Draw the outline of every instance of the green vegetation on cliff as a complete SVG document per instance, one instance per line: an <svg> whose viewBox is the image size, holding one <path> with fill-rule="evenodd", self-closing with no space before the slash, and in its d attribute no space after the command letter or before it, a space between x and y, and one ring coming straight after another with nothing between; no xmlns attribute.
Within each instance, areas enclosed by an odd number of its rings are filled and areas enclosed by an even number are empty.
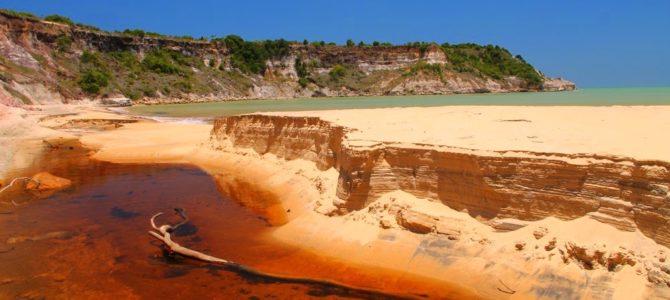
<svg viewBox="0 0 670 300"><path fill-rule="evenodd" d="M41 19L37 16L31 13L27 12L20 12L12 10L6 9L0 9L0 12L8 15L14 17L24 19L38 20Z"/></svg>
<svg viewBox="0 0 670 300"><path fill-rule="evenodd" d="M69 18L64 16L53 14L55 15L50 15L45 17L44 20L47 21L59 23L68 25L73 26L75 26L75 23Z"/></svg>
<svg viewBox="0 0 670 300"><path fill-rule="evenodd" d="M498 46L489 45L485 46L470 43L454 45L446 43L440 47L443 49L452 69L457 72L468 72L493 78L498 80L502 79L506 76L516 76L524 80L533 85L540 85L543 81L543 77L529 64L519 56L515 57L506 49Z"/></svg>
<svg viewBox="0 0 670 300"><path fill-rule="evenodd" d="M436 75L443 79L443 69L442 65L438 64L429 64L422 60L413 65L408 71L403 74L405 76L412 76L418 73L423 72Z"/></svg>
<svg viewBox="0 0 670 300"><path fill-rule="evenodd" d="M223 41L228 48L231 54L231 62L232 66L246 73L263 74L266 67L265 62L270 59L280 59L289 55L290 51L289 42L283 39L275 40L253 41L246 41L236 35L229 35L222 39L215 39L212 41Z"/></svg>
<svg viewBox="0 0 670 300"><path fill-rule="evenodd" d="M161 48L146 52L142 61L133 51L113 51L109 52L93 51L84 51L76 60L73 53L54 52L53 56L64 68L59 85L62 93L68 95L75 94L77 88L89 96L106 95L120 93L134 100L146 97L181 97L189 93L197 93L202 94L215 91L215 86L212 82L229 87L242 95L252 86L248 79L230 72L224 71L205 65L201 60L187 56L175 51ZM73 61L79 64L68 64Z"/></svg>

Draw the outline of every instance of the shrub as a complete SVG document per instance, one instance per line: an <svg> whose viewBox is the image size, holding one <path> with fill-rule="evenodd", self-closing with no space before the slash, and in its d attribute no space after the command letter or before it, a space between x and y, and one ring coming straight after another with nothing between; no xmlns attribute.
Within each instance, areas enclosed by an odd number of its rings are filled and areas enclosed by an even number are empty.
<svg viewBox="0 0 670 300"><path fill-rule="evenodd" d="M180 80L182 81L175 82L173 86L183 92L185 92L187 93L192 91L192 84L189 82L185 80Z"/></svg>
<svg viewBox="0 0 670 300"><path fill-rule="evenodd" d="M308 76L307 67L302 61L300 58L296 58L295 63L295 67L297 75L301 78L306 77Z"/></svg>
<svg viewBox="0 0 670 300"><path fill-rule="evenodd" d="M91 64L96 66L100 66L101 65L101 61L97 54L94 52L86 51L86 50L81 54L80 59L80 61L85 64Z"/></svg>
<svg viewBox="0 0 670 300"><path fill-rule="evenodd" d="M44 20L58 23L74 26L75 24L70 18L63 16L55 14L54 15L50 15L45 17Z"/></svg>
<svg viewBox="0 0 670 300"><path fill-rule="evenodd" d="M364 41L360 41L358 45L360 47L365 47L366 45Z"/></svg>
<svg viewBox="0 0 670 300"><path fill-rule="evenodd" d="M310 82L308 78L300 77L302 78L299 78L298 82L301 87L305 88L309 83Z"/></svg>
<svg viewBox="0 0 670 300"><path fill-rule="evenodd" d="M289 55L290 53L290 43L282 38L278 40L268 40L261 42L263 46L267 52L268 57L275 59L280 59Z"/></svg>
<svg viewBox="0 0 670 300"><path fill-rule="evenodd" d="M70 36L64 35L60 35L56 40L57 46L57 50L61 52L65 52L69 50L73 41L73 40Z"/></svg>
<svg viewBox="0 0 670 300"><path fill-rule="evenodd" d="M95 69L88 69L80 75L78 82L82 90L90 94L98 94L100 90L108 85L110 77L110 75L105 72Z"/></svg>
<svg viewBox="0 0 670 300"><path fill-rule="evenodd" d="M124 95L132 100L138 100L142 98L143 94L137 91L128 91L124 92Z"/></svg>
<svg viewBox="0 0 670 300"><path fill-rule="evenodd" d="M74 24L78 27L85 29L86 29L94 31L103 31L100 28L90 25L79 23Z"/></svg>
<svg viewBox="0 0 670 300"><path fill-rule="evenodd" d="M109 56L119 64L131 70L137 68L139 65L137 58L133 52L129 51L115 51L109 53Z"/></svg>
<svg viewBox="0 0 670 300"><path fill-rule="evenodd" d="M265 57L262 49L259 45L255 44L245 44L241 49L233 53L231 57L231 62L232 66L236 68L245 73L249 73L262 74L265 70Z"/></svg>
<svg viewBox="0 0 670 300"><path fill-rule="evenodd" d="M295 62L295 66L296 72L299 78L298 82L303 88L307 86L309 82L308 75L307 66L304 64L300 58L296 58Z"/></svg>
<svg viewBox="0 0 670 300"><path fill-rule="evenodd" d="M332 80L338 80L346 75L346 68L343 66L339 64L338 64L334 66L333 67L329 72L329 74Z"/></svg>
<svg viewBox="0 0 670 300"><path fill-rule="evenodd" d="M442 79L443 78L443 74L442 65L438 64L429 64L422 60L420 60L414 65L405 73L402 75L407 76L414 75L418 73L419 72L424 72L431 73L437 75Z"/></svg>
<svg viewBox="0 0 670 300"><path fill-rule="evenodd" d="M248 73L262 74L265 70L265 62L269 59L280 59L290 54L290 43L284 39L276 40L254 41L245 41L240 37L236 35L230 35L222 39L231 53L231 65L243 72Z"/></svg>
<svg viewBox="0 0 670 300"><path fill-rule="evenodd" d="M180 73L180 69L173 59L174 56L180 57L177 55L172 55L171 51L163 49L157 49L149 52L145 57L142 63L146 68L150 70L158 73L167 74L175 74Z"/></svg>
<svg viewBox="0 0 670 300"><path fill-rule="evenodd" d="M146 84L142 86L142 92L144 96L150 97L154 97L157 95L156 92L155 88L154 88ZM164 92L166 88L167 89L166 94L170 94L168 93L170 92L168 87L165 87Z"/></svg>
<svg viewBox="0 0 670 300"><path fill-rule="evenodd" d="M379 46L380 46L380 42L378 41L373 41L372 46L376 47Z"/></svg>
<svg viewBox="0 0 670 300"><path fill-rule="evenodd" d="M142 30L138 29L125 29L122 33L126 35L141 37L144 37L146 34L146 32Z"/></svg>

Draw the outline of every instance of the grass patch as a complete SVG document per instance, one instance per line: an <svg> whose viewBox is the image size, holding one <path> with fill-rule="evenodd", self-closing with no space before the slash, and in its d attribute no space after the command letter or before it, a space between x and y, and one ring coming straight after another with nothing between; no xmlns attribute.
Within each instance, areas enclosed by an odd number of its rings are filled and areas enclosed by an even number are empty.
<svg viewBox="0 0 670 300"><path fill-rule="evenodd" d="M75 26L75 24L70 18L63 16L55 14L44 17L44 20L47 21L59 23L71 26Z"/></svg>
<svg viewBox="0 0 670 300"><path fill-rule="evenodd" d="M40 20L40 18L33 14L28 12L21 12L8 9L0 9L0 12L13 17L24 19L36 20Z"/></svg>

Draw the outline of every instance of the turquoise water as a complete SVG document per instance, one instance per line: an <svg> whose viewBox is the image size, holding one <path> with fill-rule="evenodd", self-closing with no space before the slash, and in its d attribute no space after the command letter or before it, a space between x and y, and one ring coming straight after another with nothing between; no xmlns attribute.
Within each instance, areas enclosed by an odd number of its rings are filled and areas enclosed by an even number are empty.
<svg viewBox="0 0 670 300"><path fill-rule="evenodd" d="M457 105L511 105L534 106L565 106L572 105L595 106L624 105L670 105L670 87L658 87L656 88L598 88L582 89L572 92L522 93L421 96L389 96L367 97L313 98L285 100L252 100L221 102L143 106L134 106L129 109L131 113L140 115L172 117L205 117L226 116L265 111L294 111L394 107L406 107L419 106L423 107Z"/></svg>

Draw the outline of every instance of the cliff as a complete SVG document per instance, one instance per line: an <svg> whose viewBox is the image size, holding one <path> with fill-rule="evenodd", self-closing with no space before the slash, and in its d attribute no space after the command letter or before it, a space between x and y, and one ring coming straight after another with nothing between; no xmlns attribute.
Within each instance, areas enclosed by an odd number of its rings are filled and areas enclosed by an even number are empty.
<svg viewBox="0 0 670 300"><path fill-rule="evenodd" d="M519 57L514 57L506 50L496 46L419 44L412 46L363 46L345 47L315 43L307 45L282 41L250 42L240 41L235 46L229 39L206 41L158 36L111 33L92 29L88 27L62 24L0 12L0 103L14 105L35 103L64 102L76 100L127 97L141 103L190 102L241 99L328 96L430 94L573 90L576 86L568 81L546 78Z"/></svg>
<svg viewBox="0 0 670 300"><path fill-rule="evenodd" d="M270 153L287 160L302 159L312 161L322 170L333 168L339 173L334 213L346 215L373 206L381 195L398 190L462 211L498 229L513 229L515 225L505 225L501 220L509 219L529 221L552 217L568 220L586 216L624 231L639 231L663 246L670 246L669 206L670 194L670 164L663 161L647 161L617 156L509 151L483 151L444 146L351 140L346 137L354 130L314 117L296 117L257 115L247 115L219 119L215 121L211 136L220 143L238 148L250 148L261 154ZM436 219L410 212L397 214L397 223L411 231L440 230ZM420 219L414 223L407 220Z"/></svg>

